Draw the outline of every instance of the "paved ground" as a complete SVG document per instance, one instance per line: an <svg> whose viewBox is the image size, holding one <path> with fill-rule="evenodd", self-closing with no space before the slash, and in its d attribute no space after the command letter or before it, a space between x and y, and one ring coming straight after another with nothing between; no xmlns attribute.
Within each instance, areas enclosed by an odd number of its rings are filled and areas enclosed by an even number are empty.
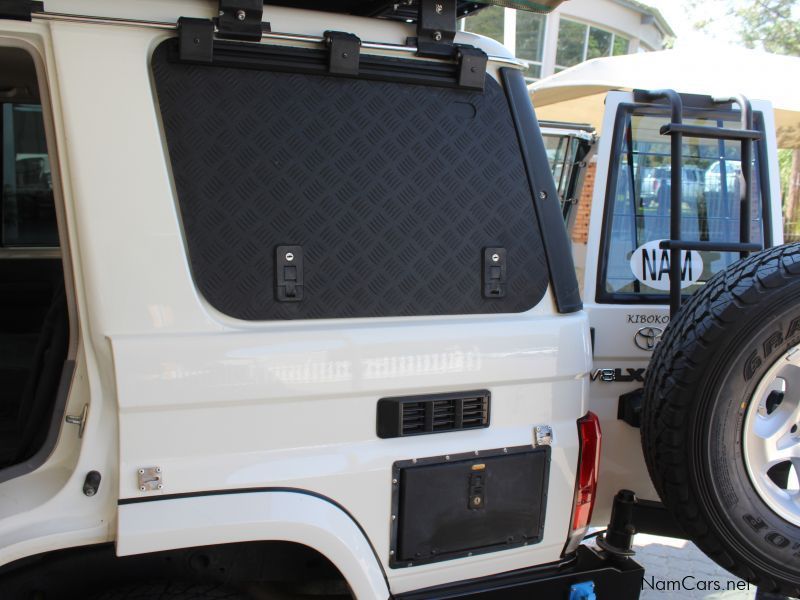
<svg viewBox="0 0 800 600"><path fill-rule="evenodd" d="M636 560L645 567L645 580L641 596L641 600L669 600L673 599L704 600L751 600L755 597L756 589L730 574L705 556L693 543L684 540L641 534L637 534L635 540Z"/></svg>

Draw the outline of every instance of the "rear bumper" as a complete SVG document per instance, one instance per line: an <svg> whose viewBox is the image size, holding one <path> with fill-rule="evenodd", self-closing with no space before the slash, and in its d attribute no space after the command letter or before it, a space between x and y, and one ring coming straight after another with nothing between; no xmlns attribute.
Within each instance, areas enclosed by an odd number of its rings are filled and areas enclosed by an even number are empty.
<svg viewBox="0 0 800 600"><path fill-rule="evenodd" d="M538 597L550 600L570 600L573 585L592 581L597 598L613 598L617 600L638 600L641 589L644 569L633 560L613 561L604 553L583 545L577 549L574 559L564 563L510 572L479 579L405 593L394 596L396 600L450 599L469 600L527 600Z"/></svg>

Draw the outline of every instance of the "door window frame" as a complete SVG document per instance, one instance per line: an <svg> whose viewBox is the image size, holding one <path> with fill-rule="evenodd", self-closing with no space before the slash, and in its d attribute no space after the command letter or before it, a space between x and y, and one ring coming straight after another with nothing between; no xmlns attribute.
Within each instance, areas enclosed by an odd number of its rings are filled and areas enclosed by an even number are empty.
<svg viewBox="0 0 800 600"><path fill-rule="evenodd" d="M595 302L599 304L629 304L669 305L669 292L649 293L609 292L605 288L612 230L612 206L616 194L619 171L619 163L618 158L621 154L621 145L624 141L625 126L628 116L638 110L640 114L664 115L665 123L669 121L669 107L665 105L656 105L633 102L621 102L617 108L614 123L607 177L604 196L603 214L595 286ZM761 139L753 143L757 170L752 173L758 177L761 203L762 233L765 248L773 246L772 228L770 204L771 200L767 156L765 145L766 135L762 111L753 110L754 128L762 133ZM684 118L701 117L707 118L715 116L719 118L738 116L739 111L697 106L685 101Z"/></svg>

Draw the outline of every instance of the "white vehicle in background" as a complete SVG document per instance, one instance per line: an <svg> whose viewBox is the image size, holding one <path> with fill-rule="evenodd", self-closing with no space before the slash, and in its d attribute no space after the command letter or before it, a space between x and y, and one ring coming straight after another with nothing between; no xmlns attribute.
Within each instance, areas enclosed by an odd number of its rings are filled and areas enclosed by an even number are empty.
<svg viewBox="0 0 800 600"><path fill-rule="evenodd" d="M778 82L755 91L780 100L778 107L762 100L703 94L703 90L716 91L727 81L687 77L680 52L594 60L531 85L531 98L540 117L562 121L574 113L601 137L593 153L594 185L583 198L592 204L588 229L576 229L588 216L588 208L571 202L565 212L592 332L594 362L591 376L589 407L599 416L604 437L594 526L602 526L612 514L612 499L620 489L634 491L637 500L629 506L630 522L637 531L690 538L720 565L763 589L797 596L800 583L800 515L796 465L800 464L797 348L800 343L796 246L783 246L776 131L789 142L800 108L784 101ZM742 81L731 77L729 89ZM544 127L543 135L560 135Z"/></svg>

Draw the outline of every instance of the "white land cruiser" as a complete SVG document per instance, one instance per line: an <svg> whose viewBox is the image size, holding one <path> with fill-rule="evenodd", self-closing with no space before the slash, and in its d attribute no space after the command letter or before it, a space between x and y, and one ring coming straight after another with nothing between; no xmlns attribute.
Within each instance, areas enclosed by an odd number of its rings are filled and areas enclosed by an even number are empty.
<svg viewBox="0 0 800 600"><path fill-rule="evenodd" d="M638 169L630 158L652 155L629 141L601 167L613 192L594 204L607 215L597 256L614 257L601 272L589 259L585 271L592 287L620 302L653 302L652 314L663 314L664 291L630 277L630 254L653 237L661 276L671 276L673 309L681 302L681 251L701 254L704 266L695 294L665 333L650 367L642 411L645 454L656 486L651 488L639 448L635 400L617 401L617 385L642 379L649 355L609 356L605 331L625 319L588 296L584 313L559 198L521 68L501 45L457 30L455 18L483 6L460 1L176 0L168 1L0 0L0 96L2 123L0 378L0 598L361 598L638 598L643 570L628 557L633 530L663 529L670 515L719 562L769 589L797 590L799 529L791 510L798 478L774 476L775 460L792 463L800 401L791 392L800 307L789 300L798 287L792 247L757 255L722 272L734 255L778 243L775 220L740 228L767 194L709 200L730 182L723 171L695 205L671 192L669 210L658 194L682 189L682 172L701 173L699 164L668 170L672 186L659 185L644 203L624 187L681 160L681 134L753 140L768 128L757 114L734 134L723 121L712 131L681 122L681 97L671 93L672 116L655 95L632 97L626 118L669 121L674 152ZM590 524L611 521L598 552L580 544ZM764 153L753 176L745 142L740 159L742 177L764 185ZM665 229L665 210L706 224L697 236L677 218ZM733 105L705 104L690 109L734 119ZM595 367L604 377L609 393L589 397ZM545 10L557 1L514 2L514 7ZM600 420L608 430L600 465Z"/></svg>
<svg viewBox="0 0 800 600"><path fill-rule="evenodd" d="M284 598L285 594L375 598L590 596L591 589L620 598L637 598L642 570L633 562L580 547L593 508L600 440L596 416L587 413L591 342L555 188L520 64L501 45L455 30L457 14L480 8L464 1L350 2L211 0L0 2L0 101L2 105L2 217L0 343L0 598Z"/></svg>

